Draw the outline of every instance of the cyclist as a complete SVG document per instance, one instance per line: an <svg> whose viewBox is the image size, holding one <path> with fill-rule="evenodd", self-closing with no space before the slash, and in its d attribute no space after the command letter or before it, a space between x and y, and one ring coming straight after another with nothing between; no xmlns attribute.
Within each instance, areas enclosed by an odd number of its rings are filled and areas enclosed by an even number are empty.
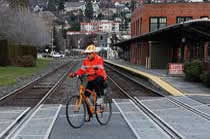
<svg viewBox="0 0 210 139"><path fill-rule="evenodd" d="M99 56L96 52L96 46L93 44L89 44L91 45L88 45L84 52L85 53L87 53L87 58L85 58L80 69L75 73L71 72L69 75L71 78L76 76L79 75L87 74L88 75L87 80L88 78L88 82L86 88L92 90L94 89L96 92L98 97L97 102L97 104L101 104L103 101L103 97L102 97L104 94L105 80L106 82L107 77L106 73L104 69L104 62L103 58ZM90 96L90 93L86 91L85 94L86 96Z"/></svg>

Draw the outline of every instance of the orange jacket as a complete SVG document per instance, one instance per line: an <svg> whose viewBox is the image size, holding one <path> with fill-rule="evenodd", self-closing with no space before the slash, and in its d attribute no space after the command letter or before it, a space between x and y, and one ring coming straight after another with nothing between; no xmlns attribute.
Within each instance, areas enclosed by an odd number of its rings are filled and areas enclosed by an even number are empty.
<svg viewBox="0 0 210 139"><path fill-rule="evenodd" d="M91 61L87 58L85 58L82 64L82 67L75 73L78 75L87 74L91 76L88 76L88 81L94 80L96 77L101 76L104 78L105 81L107 77L105 70L104 69L104 62L103 58L99 56L96 53L95 56L93 60ZM97 68L97 70L93 69L96 68Z"/></svg>

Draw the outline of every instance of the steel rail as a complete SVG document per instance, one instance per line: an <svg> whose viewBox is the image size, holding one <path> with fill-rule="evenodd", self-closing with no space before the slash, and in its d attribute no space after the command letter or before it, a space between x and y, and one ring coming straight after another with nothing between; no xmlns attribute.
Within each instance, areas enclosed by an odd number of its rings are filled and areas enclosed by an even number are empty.
<svg viewBox="0 0 210 139"><path fill-rule="evenodd" d="M165 95L161 93L156 90L155 89L145 85L146 84L144 84L140 82L135 79L134 79L123 73L115 69L110 66L106 65L106 67L107 67L118 73L118 74L122 75L131 81L142 86L147 89L152 91L154 93L161 96L163 96Z"/></svg>
<svg viewBox="0 0 210 139"><path fill-rule="evenodd" d="M35 110L40 107L39 106L45 102L49 96L55 92L57 88L61 85L68 73L74 68L76 64L74 64L70 70L67 70L69 71L63 73L62 75L52 87L43 97L35 106L28 111L23 114L22 115L22 116L18 121L5 132L4 135L2 135L1 139L8 139L12 138L12 137L25 122L27 122L28 118L29 120L32 114L37 111ZM69 62L65 64L60 66L51 72L47 74L46 74L43 76L41 78L42 79L46 77L50 74L51 74L64 66L65 66L70 63ZM25 86L17 90L20 91L18 90L23 90L25 87ZM41 79L39 78L35 80L35 83L38 79L39 80ZM34 82L30 82L30 83L34 84ZM30 86L29 82L28 84L26 85ZM13 94L11 93L10 95L13 95L14 93ZM8 98L10 96L8 95L7 95ZM5 100L5 97L4 98Z"/></svg>
<svg viewBox="0 0 210 139"><path fill-rule="evenodd" d="M210 120L210 115L207 114L197 109L192 107L185 103L180 101L180 100L175 99L177 98L173 98L169 96L168 98L167 96L167 99L175 104L178 104L176 105L181 106L186 109L204 118L208 120ZM204 104L203 104L203 106L209 106Z"/></svg>
<svg viewBox="0 0 210 139"><path fill-rule="evenodd" d="M184 139L181 135L166 123L159 117L151 111L145 106L141 103L136 98L129 95L128 92L127 92L123 89L109 76L107 77L120 89L122 93L128 97L133 103L137 105L140 110L141 110L153 121L164 131L173 139Z"/></svg>
<svg viewBox="0 0 210 139"><path fill-rule="evenodd" d="M208 114L197 109L192 107L185 103L170 96L168 96L164 94L160 93L157 91L150 87L147 87L147 86L140 82L134 79L133 79L127 75L123 73L118 71L110 66L108 67L113 70L121 75L122 75L135 83L139 84L139 85L143 86L148 89L150 89L151 88L151 89L153 92L166 98L170 101L177 105L182 107L202 117L208 120L210 120L210 115L208 115ZM204 104L203 104L204 106L206 105ZM207 104L206 106L208 106Z"/></svg>
<svg viewBox="0 0 210 139"><path fill-rule="evenodd" d="M11 131L10 132L6 138L4 139L8 139L12 138L13 134L18 131L23 124L29 120L27 119L31 119L30 118L40 105L43 104L43 103L49 95L55 91L56 89L61 83L66 76L66 74L64 74L57 82L46 94L36 105L32 108L31 109L28 113L26 113L19 123L16 124L14 129Z"/></svg>
<svg viewBox="0 0 210 139"><path fill-rule="evenodd" d="M34 84L38 82L51 74L60 68L61 68L66 65L70 63L71 62L68 62L56 68L50 72L40 76L28 83L21 87L17 89L16 89L10 93L0 98L0 102L15 94L19 94L17 93L20 92L28 87L29 87Z"/></svg>

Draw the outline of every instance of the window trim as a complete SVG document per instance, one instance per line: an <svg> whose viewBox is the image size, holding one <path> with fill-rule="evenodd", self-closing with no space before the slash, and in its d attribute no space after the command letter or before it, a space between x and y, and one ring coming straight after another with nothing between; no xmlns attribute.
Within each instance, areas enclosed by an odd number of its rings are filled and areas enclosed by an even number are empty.
<svg viewBox="0 0 210 139"><path fill-rule="evenodd" d="M186 20L186 18L191 18L192 21L193 17L194 16L177 16L176 19L176 23L180 23L182 22L178 22L178 18L184 18L184 22L189 20Z"/></svg>
<svg viewBox="0 0 210 139"><path fill-rule="evenodd" d="M204 18L208 18L209 20L209 16L200 16L200 19Z"/></svg>
<svg viewBox="0 0 210 139"><path fill-rule="evenodd" d="M150 16L149 19L149 32L151 32L151 23L152 25L151 20L152 18L156 18L157 20L157 24L158 26L157 30L161 29L160 28L160 18L165 18L166 19L166 23L165 23L167 27L167 23L168 19L167 21L167 16ZM153 24L154 24L154 23L153 22Z"/></svg>

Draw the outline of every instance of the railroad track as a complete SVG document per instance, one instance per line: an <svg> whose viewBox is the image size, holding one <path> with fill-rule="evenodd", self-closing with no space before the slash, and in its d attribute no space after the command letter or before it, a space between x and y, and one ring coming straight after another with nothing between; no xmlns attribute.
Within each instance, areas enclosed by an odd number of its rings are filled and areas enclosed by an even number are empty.
<svg viewBox="0 0 210 139"><path fill-rule="evenodd" d="M137 80L139 79L134 79L132 74L130 74L127 72L123 72L123 70L119 70L118 68L106 65L106 67L108 71L109 77L108 75L109 80L113 82L120 90L121 94L122 93L129 98L132 102L134 104L149 117L171 138L176 139L183 139L184 137L167 123L163 120L148 107L139 99L145 100L146 97L145 97L141 98L143 96L139 94L142 93L142 90L138 91L134 91L139 87L133 87L136 86L140 86L145 89L143 90L149 90L151 91L146 91L146 93L151 93L151 96L150 98L156 96L164 98L173 103L179 107L183 107L182 108L192 112L200 117L201 117L207 120L210 118L208 114L197 109L189 105L182 100L180 100L177 98L168 95L167 92L159 91L158 90L160 89L154 89L154 87L148 86L147 87L148 83L143 83L148 80L143 79ZM143 91L143 95L144 97L144 93ZM150 96L150 95L146 94L149 96ZM134 88L136 89L131 89ZM138 139L138 134L137 137Z"/></svg>
<svg viewBox="0 0 210 139"><path fill-rule="evenodd" d="M8 127L4 132L0 134L0 138L11 138L14 133L20 128L23 123L27 121L30 117L36 110L41 104L45 103L45 102L49 96L53 94L56 90L62 83L69 72L77 63L73 61L69 62L71 63L67 63L55 69L51 72L41 77L40 77L29 83L23 87L14 91L8 95L1 98L0 101L0 108L6 108L17 107L26 108L24 112L13 122L13 124Z"/></svg>
<svg viewBox="0 0 210 139"><path fill-rule="evenodd" d="M170 101L177 105L182 107L193 112L194 113L199 115L204 118L208 120L210 120L210 115L206 114L206 113L199 110L182 101L177 99L177 98L174 97L169 95L167 92L160 91L159 92L157 88L157 90L152 87L148 86L148 83L146 84L141 81L137 80L138 79L133 79L132 73L130 76L129 73L126 73L126 74L121 71L119 71L116 69L110 66L106 65L107 67L107 68L111 69L115 72L119 74L118 77L119 80L120 76L122 76L128 80L132 81L133 83L143 87L147 89L147 90L151 90L151 93L153 93L157 95L157 96L161 96L166 98ZM125 81L121 81L121 82L117 84L122 84L126 85L122 82L126 82L126 79ZM139 94L136 94L136 93L131 96L139 96ZM133 90L129 90L129 93L133 92L131 91ZM188 96L187 98L186 96L185 98L189 100ZM114 75L110 75L113 77L114 77ZM130 85L130 86L134 86L132 85L134 84ZM145 78L144 81L146 81ZM125 87L128 88L130 87Z"/></svg>

